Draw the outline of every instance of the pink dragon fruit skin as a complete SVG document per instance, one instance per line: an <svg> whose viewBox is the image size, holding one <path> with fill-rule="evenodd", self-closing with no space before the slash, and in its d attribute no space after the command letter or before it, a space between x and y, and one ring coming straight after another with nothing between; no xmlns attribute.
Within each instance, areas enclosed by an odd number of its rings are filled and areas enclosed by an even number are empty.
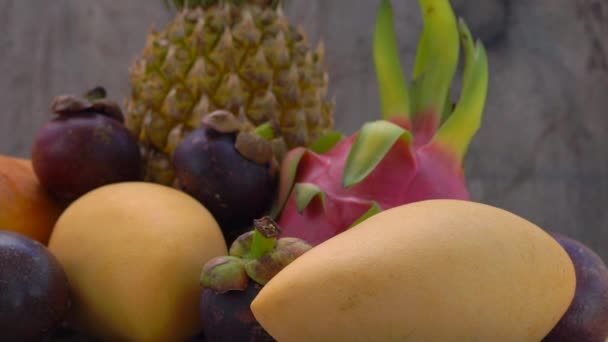
<svg viewBox="0 0 608 342"><path fill-rule="evenodd" d="M361 182L350 188L343 187L341 181L348 154L357 135L353 135L337 144L334 148L323 155L307 150L299 161L296 183L313 183L323 191L324 201L319 197L313 198L301 215L298 211L295 196L290 196L278 221L282 229L282 236L298 237L314 245L333 237L348 228L375 205L384 210L407 203L438 198L469 199L469 194L465 185L464 174L458 162L437 144L424 145L417 149L401 141L395 144L372 172Z"/></svg>
<svg viewBox="0 0 608 342"><path fill-rule="evenodd" d="M487 90L487 57L480 41L475 44L463 20L457 23L448 1L420 0L425 23L414 72L415 83L408 92L400 71L392 20L392 12L389 0L384 0L378 12L375 35L374 49L384 120L365 124L360 131L345 139L330 139L308 149L297 148L289 152L281 167L281 181L278 199L275 209L282 236L299 237L314 246L340 233L382 210L412 202L438 198L469 199L462 162L469 144L479 127ZM464 49L465 63L460 100L453 110L448 104L449 88L456 69L460 40ZM437 51L442 52L436 56L430 56ZM445 54L445 48L454 52Z"/></svg>

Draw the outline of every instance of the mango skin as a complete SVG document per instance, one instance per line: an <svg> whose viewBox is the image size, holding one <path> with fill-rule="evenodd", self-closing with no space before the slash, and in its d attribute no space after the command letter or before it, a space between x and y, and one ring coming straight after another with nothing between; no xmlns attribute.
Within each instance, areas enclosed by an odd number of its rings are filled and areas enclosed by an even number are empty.
<svg viewBox="0 0 608 342"><path fill-rule="evenodd" d="M556 241L540 228L522 218L501 209L478 203L458 200L430 200L401 206L379 213L353 228L319 245L300 257L273 278L250 305L255 317L272 336L281 342L314 341L539 341L551 330L565 312L573 298L575 289L575 271L569 256Z"/></svg>
<svg viewBox="0 0 608 342"><path fill-rule="evenodd" d="M73 290L73 307L67 322L76 330L84 334L109 341L175 342L184 341L198 334L201 330L199 314L200 274L204 264L213 257L227 254L227 248L218 224L207 210L197 201L184 193L169 187L148 183L120 183L102 187L86 194L74 202L60 217L49 242L49 248L63 266Z"/></svg>
<svg viewBox="0 0 608 342"><path fill-rule="evenodd" d="M27 236L41 243L46 245L55 223L64 209L41 185L33 170L30 160L5 156L0 156L0 229L10 230Z"/></svg>

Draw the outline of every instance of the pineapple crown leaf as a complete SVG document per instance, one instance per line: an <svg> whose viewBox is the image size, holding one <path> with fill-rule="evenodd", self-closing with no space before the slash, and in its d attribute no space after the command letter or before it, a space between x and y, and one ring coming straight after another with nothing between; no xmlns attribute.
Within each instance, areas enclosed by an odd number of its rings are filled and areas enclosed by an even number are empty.
<svg viewBox="0 0 608 342"><path fill-rule="evenodd" d="M268 6L275 9L278 8L279 4L285 2L278 0L163 0L163 1L167 7L174 7L178 9L189 8L203 7L204 8L215 5L219 3L228 3L239 6L248 3L261 6Z"/></svg>
<svg viewBox="0 0 608 342"><path fill-rule="evenodd" d="M393 145L399 141L409 146L412 141L412 136L408 131L398 125L388 121L381 120L367 123L363 126L357 136L349 153L344 167L342 183L345 188L353 186L361 182L370 174L389 152Z"/></svg>
<svg viewBox="0 0 608 342"><path fill-rule="evenodd" d="M298 213L302 214L304 210L308 207L314 198L320 198L324 211L326 211L326 201L324 192L316 185L311 183L297 183L294 187L296 207L297 207Z"/></svg>
<svg viewBox="0 0 608 342"><path fill-rule="evenodd" d="M381 103L382 114L385 119L395 116L403 116L407 118L410 112L410 106L406 84L399 58L396 34L394 28L391 0L383 0L377 12L375 29L373 39L373 52Z"/></svg>
<svg viewBox="0 0 608 342"><path fill-rule="evenodd" d="M475 43L467 26L463 20L459 20L460 35L464 51L465 62L461 95L457 105L451 115L439 129L433 139L453 152L460 162L462 161L470 143L473 137L481 125L481 120L486 99L488 84L488 61L486 52L482 43L478 39Z"/></svg>

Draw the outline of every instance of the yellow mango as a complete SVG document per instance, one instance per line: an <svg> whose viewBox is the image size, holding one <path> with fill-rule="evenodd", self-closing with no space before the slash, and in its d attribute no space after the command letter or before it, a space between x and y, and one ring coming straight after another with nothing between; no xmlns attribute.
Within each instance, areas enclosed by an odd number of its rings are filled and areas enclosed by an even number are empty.
<svg viewBox="0 0 608 342"><path fill-rule="evenodd" d="M555 240L536 225L510 212L484 204L457 200L430 200L401 206L379 213L347 231L317 246L296 260L273 278L262 290L252 303L251 308L256 318L267 331L280 342L315 341L503 341L538 342L549 332L565 312L573 298L575 289L575 272L569 256Z"/></svg>
<svg viewBox="0 0 608 342"><path fill-rule="evenodd" d="M68 318L69 324L86 335L97 337L104 341L171 342L187 341L202 330L199 314L200 273L205 263L214 257L227 254L227 248L219 226L210 213L199 202L182 192L172 188L150 183L120 183L105 186L89 192L71 204L59 219L51 236L49 248L64 267L72 289L73 307Z"/></svg>

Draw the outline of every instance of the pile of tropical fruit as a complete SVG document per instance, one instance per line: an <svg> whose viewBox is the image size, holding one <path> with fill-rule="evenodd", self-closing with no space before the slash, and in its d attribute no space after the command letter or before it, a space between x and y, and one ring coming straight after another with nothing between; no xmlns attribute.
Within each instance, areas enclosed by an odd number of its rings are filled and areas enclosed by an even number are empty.
<svg viewBox="0 0 608 342"><path fill-rule="evenodd" d="M303 30L292 27L276 1L174 1L180 12L164 31L149 33L145 49L130 70L132 90L123 108L107 98L104 88L95 88L82 96L58 95L52 102L53 117L38 131L30 160L0 157L0 292L0 341L64 341L72 337L81 340L161 342L198 340L221 341L604 341L608 335L608 268L595 252L577 241L541 228L511 212L471 200L465 181L463 161L470 142L480 127L488 83L488 61L482 42L474 40L464 21L456 18L448 0L419 0L424 23L410 83L401 71L390 0L378 0L373 51L381 101L378 120L365 123L349 138L334 129L323 45L312 48ZM453 101L452 84L462 56L462 83L457 101Z"/></svg>

